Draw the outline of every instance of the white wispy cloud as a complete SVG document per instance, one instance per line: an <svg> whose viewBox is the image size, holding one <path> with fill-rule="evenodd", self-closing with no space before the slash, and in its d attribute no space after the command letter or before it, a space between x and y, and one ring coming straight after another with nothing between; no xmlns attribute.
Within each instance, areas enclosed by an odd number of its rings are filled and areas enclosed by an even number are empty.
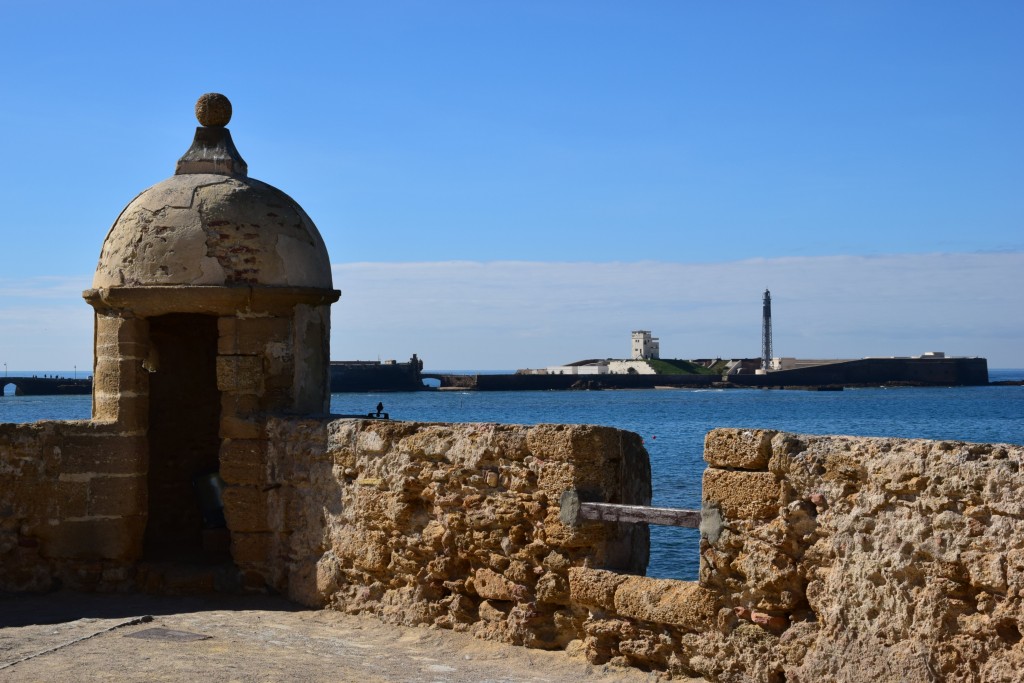
<svg viewBox="0 0 1024 683"><path fill-rule="evenodd" d="M759 356L761 296L766 287L772 290L776 354L806 357L851 357L916 354L930 350L989 357L994 367L1013 365L1024 331L1024 253L992 253L809 257L689 264L654 261L626 263L467 262L336 264L335 285L345 293L334 309L333 356L339 358L406 357L416 351L434 368L511 368L554 364L586 357L626 356L631 329L651 329L660 339L666 357Z"/></svg>
<svg viewBox="0 0 1024 683"><path fill-rule="evenodd" d="M807 357L861 357L871 355L914 355L931 350L988 357L992 367L1019 367L1024 330L1024 252L779 258L692 264L659 261L602 263L507 261L484 262L352 263L334 265L335 286L344 293L333 309L332 358L337 359L407 358L417 352L433 369L509 369L544 366L585 358L627 356L631 329L650 329L660 338L664 357L757 357L760 352L761 294L766 287L772 291L776 355ZM63 368L90 362L92 351L92 310L80 297L89 277L54 276L18 281L0 279L0 360L25 368Z"/></svg>
<svg viewBox="0 0 1024 683"><path fill-rule="evenodd" d="M0 278L0 301L5 301L11 305L15 305L20 302L26 305L28 300L43 299L77 299L81 302L81 293L91 286L91 276L40 276L16 280Z"/></svg>
<svg viewBox="0 0 1024 683"><path fill-rule="evenodd" d="M93 314L92 309L81 297L82 292L90 286L91 276L69 276L57 275L35 277L18 280L0 279L0 362L7 362L10 370L67 370L76 365L80 368L91 367Z"/></svg>

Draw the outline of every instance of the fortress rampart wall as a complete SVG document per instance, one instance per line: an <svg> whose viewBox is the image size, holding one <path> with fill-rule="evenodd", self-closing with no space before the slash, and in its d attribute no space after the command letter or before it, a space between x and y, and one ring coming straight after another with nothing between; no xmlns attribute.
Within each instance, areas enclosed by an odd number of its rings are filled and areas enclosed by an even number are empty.
<svg viewBox="0 0 1024 683"><path fill-rule="evenodd" d="M569 567L589 565L640 573L646 568L649 541L646 527L626 524L569 528L559 521L558 499L564 489L577 488L608 502L650 504L650 472L647 454L638 435L610 428L574 425L433 424L350 420L332 421L271 421L267 468L280 484L268 499L266 553L247 569L266 572L278 588L303 604L374 614L394 622L443 626L517 644L551 648L567 645L565 637L576 632L562 623L572 619L568 589Z"/></svg>
<svg viewBox="0 0 1024 683"><path fill-rule="evenodd" d="M44 421L28 424L0 424L0 591L45 591L62 586L84 590L118 590L130 585L133 563L139 558L146 519L146 450L144 436L127 431L112 422L68 421Z"/></svg>
<svg viewBox="0 0 1024 683"><path fill-rule="evenodd" d="M889 383L905 383L917 385L954 386L979 386L989 384L987 360L983 358L952 358L867 358L771 372L765 375L733 375L728 378L733 383L748 386L762 386L855 385L859 384L878 385Z"/></svg>
<svg viewBox="0 0 1024 683"><path fill-rule="evenodd" d="M900 439L794 435L765 430L713 430L706 438L700 578L694 583L630 575L627 547L636 559L647 536L631 536L626 526L592 522L571 529L559 523L557 497L565 488L578 488L606 502L643 499L646 461L634 436L611 429L573 426L441 425L347 421L322 423L280 421L272 425L271 469L292 465L272 516L280 543L266 566L287 569L279 584L296 600L409 624L430 624L533 647L563 647L589 659L723 681L1013 680L1022 665L1024 557L1023 447Z"/></svg>
<svg viewBox="0 0 1024 683"><path fill-rule="evenodd" d="M570 570L572 606L589 610L579 646L592 661L615 661L718 681L992 681L1016 681L1024 663L1021 634L1024 623L1024 503L1020 468L1024 447L996 444L836 436L806 436L764 431L717 429L706 437L700 577L698 582L661 581L581 568Z"/></svg>
<svg viewBox="0 0 1024 683"><path fill-rule="evenodd" d="M1024 446L902 439L796 435L765 430L714 429L706 437L699 581L687 582L636 576L646 563L648 536L645 526L588 522L570 528L559 521L558 497L570 487L593 501L649 503L649 461L638 436L610 428L566 425L429 424L365 420L272 418L259 449L246 449L244 438L221 450L221 468L233 557L250 587L268 585L307 605L375 615L387 621L450 628L509 643L569 650L597 663L608 662L718 681L1014 681L1024 667L1024 481ZM45 422L0 427L0 590L48 590L60 585L87 590L132 589L145 521L145 454L134 436L104 422Z"/></svg>

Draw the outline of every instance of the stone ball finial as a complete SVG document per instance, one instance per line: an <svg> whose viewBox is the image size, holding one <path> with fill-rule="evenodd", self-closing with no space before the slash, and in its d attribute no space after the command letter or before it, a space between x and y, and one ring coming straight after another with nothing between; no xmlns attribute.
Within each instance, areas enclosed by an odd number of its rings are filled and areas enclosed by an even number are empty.
<svg viewBox="0 0 1024 683"><path fill-rule="evenodd" d="M195 113L198 120L203 126L226 126L231 119L232 111L231 103L227 97L218 93L206 93L199 98L195 106Z"/></svg>

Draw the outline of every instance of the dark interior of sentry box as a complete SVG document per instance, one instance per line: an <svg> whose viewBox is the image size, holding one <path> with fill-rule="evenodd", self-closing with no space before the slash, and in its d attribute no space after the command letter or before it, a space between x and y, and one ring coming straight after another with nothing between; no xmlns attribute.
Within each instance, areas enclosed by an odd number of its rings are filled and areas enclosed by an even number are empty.
<svg viewBox="0 0 1024 683"><path fill-rule="evenodd" d="M226 543L212 550L209 541L209 519L204 520L196 479L219 471L219 443L220 396L216 381L217 317L192 314L170 314L149 319L150 342L155 350L156 366L150 376L148 500L148 519L144 542L144 558L149 560L195 562L223 560L226 553ZM208 539L204 550L204 532Z"/></svg>

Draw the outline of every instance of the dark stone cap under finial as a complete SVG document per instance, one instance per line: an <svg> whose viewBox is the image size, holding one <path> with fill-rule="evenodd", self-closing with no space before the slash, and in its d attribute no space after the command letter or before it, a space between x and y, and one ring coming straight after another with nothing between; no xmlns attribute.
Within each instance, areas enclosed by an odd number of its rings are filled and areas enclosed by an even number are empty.
<svg viewBox="0 0 1024 683"><path fill-rule="evenodd" d="M191 147L177 162L175 175L203 173L237 176L247 176L247 165L235 147L226 125L231 120L232 110L231 103L224 95L217 93L206 93L200 97L195 106L196 117L202 125L196 129L195 137Z"/></svg>

